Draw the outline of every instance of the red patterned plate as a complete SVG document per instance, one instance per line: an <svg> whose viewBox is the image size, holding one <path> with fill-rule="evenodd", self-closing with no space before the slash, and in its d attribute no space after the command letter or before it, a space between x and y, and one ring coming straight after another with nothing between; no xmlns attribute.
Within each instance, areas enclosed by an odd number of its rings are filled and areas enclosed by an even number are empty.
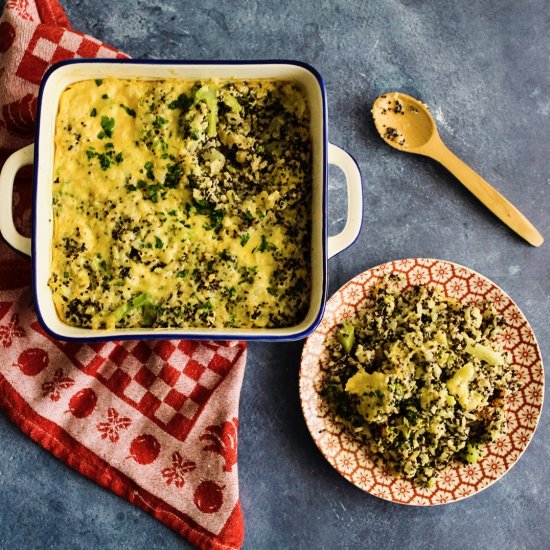
<svg viewBox="0 0 550 550"><path fill-rule="evenodd" d="M350 281L334 294L328 302L322 323L306 341L302 355L300 377L300 392L303 412L312 437L325 457L338 472L358 487L375 496L397 503L425 506L454 502L473 495L497 481L517 462L529 443L536 429L542 408L544 389L544 375L541 354L532 329L518 307L499 287L483 276L469 269L453 263L435 259L405 259L384 264L366 271ZM519 373L521 388L516 394L508 398L508 412L509 434L489 446L486 455L476 464L451 466L441 473L433 488L422 488L405 479L397 479L374 464L360 444L350 438L340 426L332 421L319 393L328 357L327 338L338 324L359 314L369 307L369 291L383 275L388 273L397 273L404 276L404 287L422 284L439 287L447 295L468 303L490 299L506 321L506 327L501 336L504 348L510 351Z"/></svg>

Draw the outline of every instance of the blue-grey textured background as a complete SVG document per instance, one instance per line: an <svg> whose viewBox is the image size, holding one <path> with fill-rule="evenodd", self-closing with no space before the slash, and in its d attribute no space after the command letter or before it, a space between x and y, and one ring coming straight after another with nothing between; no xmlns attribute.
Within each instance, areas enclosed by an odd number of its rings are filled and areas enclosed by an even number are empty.
<svg viewBox="0 0 550 550"><path fill-rule="evenodd" d="M436 115L443 141L514 203L550 241L550 172L548 168L550 131L550 6L547 0L466 0L277 1L261 2L150 0L103 2L61 0L74 27L138 57L172 59L299 59L313 64L324 77L327 87L331 141L349 151L358 160L364 178L364 226L357 244L329 262L330 294L352 277L370 267L397 258L423 256L447 259L468 266L495 281L516 301L533 326L546 360L550 351L550 242L537 250L524 243L475 200L442 168L430 160L393 151L376 136L369 113L373 101L382 91L401 90L423 99ZM386 549L550 549L550 418L546 408L534 439L518 464L501 480L480 494L459 503L431 508L403 507L371 497L341 478L319 454L302 419L298 391L298 368L302 342L275 345L258 343L250 345L240 409L239 475L246 530L245 549ZM188 544L150 516L80 476L31 442L0 413L0 548L115 549L188 548ZM331 232L341 227L345 210L339 174L332 171Z"/></svg>

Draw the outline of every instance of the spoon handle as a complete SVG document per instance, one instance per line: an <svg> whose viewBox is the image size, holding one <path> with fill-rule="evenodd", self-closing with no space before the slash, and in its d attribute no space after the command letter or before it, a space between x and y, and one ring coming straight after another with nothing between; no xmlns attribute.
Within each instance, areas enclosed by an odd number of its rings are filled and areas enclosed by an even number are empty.
<svg viewBox="0 0 550 550"><path fill-rule="evenodd" d="M442 164L477 198L492 212L514 231L532 245L538 247L544 242L544 238L522 213L503 196L473 170L455 155L442 143L431 156Z"/></svg>

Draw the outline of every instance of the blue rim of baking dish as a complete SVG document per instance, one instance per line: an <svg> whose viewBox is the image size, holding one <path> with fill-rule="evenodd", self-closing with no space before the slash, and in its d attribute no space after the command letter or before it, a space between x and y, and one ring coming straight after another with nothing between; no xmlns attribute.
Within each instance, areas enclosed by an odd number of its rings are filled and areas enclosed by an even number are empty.
<svg viewBox="0 0 550 550"><path fill-rule="evenodd" d="M238 60L234 61L222 60L179 60L94 58L84 59L62 60L53 65L45 72L40 85L37 104L37 123L34 150L33 184L32 189L32 229L31 250L33 293L37 317L42 328L52 337L59 340L85 343L105 341L179 339L225 341L233 341L237 340L275 342L294 341L305 338L315 330L322 320L326 306L328 281L327 251L328 241L328 133L327 128L328 122L325 83L320 73L312 66L302 61L278 59L272 60ZM251 335L235 333L231 334L185 333L185 328L180 332L172 334L157 334L153 331L139 334L103 335L76 337L59 334L49 327L42 314L36 288L36 231L37 195L36 191L38 178L40 131L40 126L43 92L48 79L55 71L64 66L74 64L92 64L95 63L105 64L146 65L233 65L237 66L248 65L294 65L305 69L311 73L318 82L321 94L323 124L322 147L323 164L322 171L322 214L324 222L322 226L322 295L319 310L313 322L300 332L287 335ZM245 330L271 330L262 328Z"/></svg>

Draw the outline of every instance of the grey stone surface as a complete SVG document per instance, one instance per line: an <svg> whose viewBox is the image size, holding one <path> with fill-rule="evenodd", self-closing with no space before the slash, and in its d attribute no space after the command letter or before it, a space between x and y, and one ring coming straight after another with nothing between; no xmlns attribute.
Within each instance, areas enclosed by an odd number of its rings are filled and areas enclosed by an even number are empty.
<svg viewBox="0 0 550 550"><path fill-rule="evenodd" d="M133 57L173 59L299 59L313 64L325 78L328 96L330 140L348 150L358 161L364 177L364 227L356 244L329 262L329 295L354 275L380 263L406 257L433 257L455 261L482 273L498 284L517 302L535 330L545 359L550 354L550 242L535 250L518 238L465 191L450 174L432 161L391 150L376 136L369 113L373 100L383 91L402 90L423 99L436 115L444 142L515 204L550 240L550 173L548 168L550 128L550 10L547 0L503 0L431 1L394 0L362 1L259 2L150 0L103 2L61 0L74 27L121 48ZM317 451L302 418L298 393L298 367L303 342L280 344L251 343L240 408L239 475L246 530L245 549L352 549L368 548L431 549L550 549L550 419L546 408L535 436L521 461L500 481L474 497L455 504L426 509L394 505L365 494L338 475ZM0 549L65 548L137 549L189 547L177 535L143 512L77 474L31 442L0 413ZM332 170L331 232L341 226L345 208L340 192L342 181Z"/></svg>

